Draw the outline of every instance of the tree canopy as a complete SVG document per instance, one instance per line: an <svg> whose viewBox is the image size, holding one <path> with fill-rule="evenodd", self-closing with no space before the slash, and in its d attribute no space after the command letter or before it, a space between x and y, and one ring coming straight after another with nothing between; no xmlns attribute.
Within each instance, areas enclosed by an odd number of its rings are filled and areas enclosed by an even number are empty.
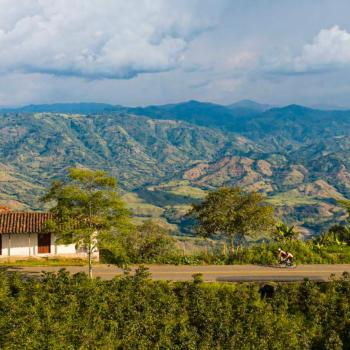
<svg viewBox="0 0 350 350"><path fill-rule="evenodd" d="M67 243L74 243L78 246L86 249L89 257L89 270L91 275L91 256L98 247L108 246L113 238L111 234L111 228L115 232L125 232L131 228L129 212L117 191L117 187L116 180L108 176L104 171L74 168L71 168L67 178L62 181L55 181L44 198L43 201L54 203L51 211L54 216L54 221L50 223L48 228L56 234L58 242Z"/></svg>
<svg viewBox="0 0 350 350"><path fill-rule="evenodd" d="M191 281L181 282L153 281L143 268L134 273L107 281L89 279L83 274L69 275L64 269L56 274L46 274L39 278L31 277L23 278L17 273L0 272L0 349L14 350L19 349L31 350L42 349L58 350L67 349L117 349L130 350L163 349L181 350L212 349L246 350L251 349L328 350L349 349L350 339L349 327L350 311L350 275L345 273L341 279L331 279L326 284L306 280L301 282L267 284L271 292L257 283L203 283L198 275Z"/></svg>
<svg viewBox="0 0 350 350"><path fill-rule="evenodd" d="M209 193L202 203L193 205L189 215L194 217L197 222L197 233L202 236L207 237L215 235L220 235L228 237L232 248L235 240L241 241L248 236L254 237L258 234L262 234L267 232L274 226L274 210L272 206L265 203L263 194L255 192L245 192L239 187L225 187Z"/></svg>

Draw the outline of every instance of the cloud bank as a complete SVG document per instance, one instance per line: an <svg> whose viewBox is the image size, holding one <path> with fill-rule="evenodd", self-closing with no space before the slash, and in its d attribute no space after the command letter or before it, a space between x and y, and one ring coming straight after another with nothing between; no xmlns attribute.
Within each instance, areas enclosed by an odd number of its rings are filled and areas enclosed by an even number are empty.
<svg viewBox="0 0 350 350"><path fill-rule="evenodd" d="M240 99L254 99L271 104L322 104L350 106L350 27L349 20L350 0L322 0L316 5L310 0L291 1L241 0L0 0L0 106L11 106L38 103L91 101L134 106L141 105L170 103L193 99L229 104Z"/></svg>
<svg viewBox="0 0 350 350"><path fill-rule="evenodd" d="M328 29L321 29L311 42L302 46L298 53L292 54L290 48L284 48L273 54L270 53L269 58L264 62L270 71L283 74L312 74L333 71L338 69L350 67L350 33L336 25Z"/></svg>
<svg viewBox="0 0 350 350"><path fill-rule="evenodd" d="M211 1L159 0L129 0L125 1L101 0L0 0L0 73L38 73L99 79L107 78L126 79L134 77L141 73L169 71L180 66L185 52L191 40L210 28L215 17Z"/></svg>
<svg viewBox="0 0 350 350"><path fill-rule="evenodd" d="M334 26L329 29L324 29L319 32L313 40L311 44L307 44L303 47L302 54L296 58L296 69L303 70L322 68L328 68L346 65L350 65L350 33L345 30L340 29L339 26Z"/></svg>

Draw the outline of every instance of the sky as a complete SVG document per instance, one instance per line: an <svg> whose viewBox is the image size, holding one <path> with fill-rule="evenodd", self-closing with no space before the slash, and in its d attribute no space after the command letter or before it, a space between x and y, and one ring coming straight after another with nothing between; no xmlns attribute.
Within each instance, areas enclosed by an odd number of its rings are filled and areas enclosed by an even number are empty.
<svg viewBox="0 0 350 350"><path fill-rule="evenodd" d="M331 106L350 107L350 0L126 0L0 0L0 106L16 106L30 104L61 102L101 102L132 106L173 103L192 99L227 104L243 99L250 99L275 105L283 105L295 103L311 106Z"/></svg>

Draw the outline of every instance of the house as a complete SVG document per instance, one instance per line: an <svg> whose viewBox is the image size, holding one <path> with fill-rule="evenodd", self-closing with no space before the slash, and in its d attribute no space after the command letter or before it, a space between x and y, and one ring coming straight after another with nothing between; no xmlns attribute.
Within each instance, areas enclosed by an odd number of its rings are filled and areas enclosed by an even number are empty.
<svg viewBox="0 0 350 350"><path fill-rule="evenodd" d="M65 245L61 244L56 244L56 239L53 233L45 233L45 223L53 217L50 213L38 212L13 212L6 210L0 210L0 257L14 257L18 256L23 257L33 257L62 255L66 256L77 255L81 255L81 253L77 251L74 244Z"/></svg>

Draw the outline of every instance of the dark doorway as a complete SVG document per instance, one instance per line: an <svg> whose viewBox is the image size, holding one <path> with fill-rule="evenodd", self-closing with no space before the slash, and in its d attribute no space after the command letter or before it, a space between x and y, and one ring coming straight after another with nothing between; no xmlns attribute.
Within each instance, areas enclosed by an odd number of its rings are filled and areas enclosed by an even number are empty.
<svg viewBox="0 0 350 350"><path fill-rule="evenodd" d="M51 251L51 234L38 234L38 253L41 254L50 253Z"/></svg>

